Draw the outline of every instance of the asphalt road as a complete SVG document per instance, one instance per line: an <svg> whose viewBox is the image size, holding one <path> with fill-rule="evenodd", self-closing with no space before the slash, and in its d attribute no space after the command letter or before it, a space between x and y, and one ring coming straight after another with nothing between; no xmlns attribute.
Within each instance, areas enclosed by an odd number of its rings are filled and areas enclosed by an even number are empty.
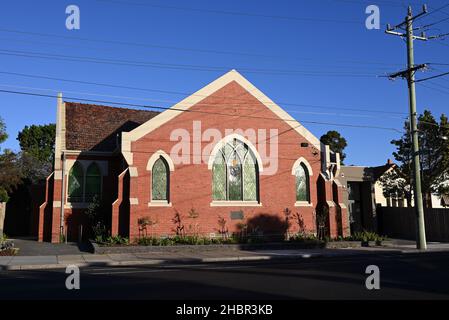
<svg viewBox="0 0 449 320"><path fill-rule="evenodd" d="M305 259L294 261L274 261L196 265L182 265L119 267L90 267L81 269L80 290L67 290L65 286L66 275L64 270L4 271L0 272L0 299L176 299L180 300L197 299L234 299L424 299L449 299L449 252L425 254L387 254L363 256ZM368 265L377 265L380 270L380 290L367 290L365 286L365 270Z"/></svg>

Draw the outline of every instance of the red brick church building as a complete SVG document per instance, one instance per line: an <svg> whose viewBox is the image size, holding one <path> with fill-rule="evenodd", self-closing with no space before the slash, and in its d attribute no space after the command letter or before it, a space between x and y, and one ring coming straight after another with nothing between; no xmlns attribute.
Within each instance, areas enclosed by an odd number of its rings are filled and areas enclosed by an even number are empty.
<svg viewBox="0 0 449 320"><path fill-rule="evenodd" d="M187 230L194 223L196 232L206 236L218 236L224 227L230 233L237 232L245 225L250 225L263 235L284 232L286 207L300 220L290 223L289 232L305 231L311 233L317 233L316 212L328 211L327 228L329 236L348 235L348 218L346 208L342 202L342 187L337 179L340 166L339 155L333 153L311 133L236 71L232 70L173 106L161 112L68 102L59 96L57 104L57 114L54 171L46 180L45 202L40 205L38 216L38 241L59 242L61 233L76 241L82 228L87 229L87 220L84 213L96 194L105 205L110 219L110 231L112 235L128 236L133 241L141 235L140 219L147 218L154 223L148 232L155 236L171 236L176 231L175 214L179 213ZM198 216L193 220L189 213L193 208Z"/></svg>

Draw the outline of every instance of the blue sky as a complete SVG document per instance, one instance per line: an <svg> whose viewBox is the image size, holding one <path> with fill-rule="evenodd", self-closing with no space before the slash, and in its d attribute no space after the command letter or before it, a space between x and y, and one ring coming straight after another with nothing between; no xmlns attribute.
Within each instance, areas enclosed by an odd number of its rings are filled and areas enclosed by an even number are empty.
<svg viewBox="0 0 449 320"><path fill-rule="evenodd" d="M404 69L406 61L405 43L398 37L386 35L383 30L386 23L396 24L404 18L406 11L403 1L325 0L318 1L252 0L207 1L203 0L177 1L173 0L159 1L130 0L116 1L75 0L71 1L52 0L32 1L17 0L2 3L0 13L0 90L22 91L52 95L61 90L66 97L73 97L151 105L170 106L184 95L99 86L17 76L5 72L52 77L184 93L192 93L230 69L245 70L241 73L317 136L333 129L338 130L348 141L346 164L365 165L382 165L394 150L389 141L401 135L393 130L339 126L334 124L374 126L401 130L408 108L407 86L403 80L390 81L376 76ZM6 121L9 138L1 147L18 150L17 133L26 125L55 122L56 99L0 93L0 116ZM417 87L418 111L428 108L436 115L448 112L449 81L447 76ZM415 42L416 63L432 62L449 63L449 38L443 41ZM144 62L153 66L93 63L29 57L37 53ZM381 15L381 30L365 29L365 8L370 4L379 5ZM65 8L72 3L78 5L81 12L81 30L67 30ZM449 18L449 7L415 22L423 25ZM434 25L428 34L449 33L449 20ZM435 66L436 70L418 74L419 79L449 70L449 66ZM430 10L440 8L449 1L427 1ZM414 0L413 7L416 12L420 10L420 3ZM154 63L174 65L174 67L154 67ZM146 45L121 45L116 42L139 43ZM350 111L344 108L368 110L372 112ZM333 125L313 124L305 122L325 122ZM294 70L294 74L286 74L281 70Z"/></svg>

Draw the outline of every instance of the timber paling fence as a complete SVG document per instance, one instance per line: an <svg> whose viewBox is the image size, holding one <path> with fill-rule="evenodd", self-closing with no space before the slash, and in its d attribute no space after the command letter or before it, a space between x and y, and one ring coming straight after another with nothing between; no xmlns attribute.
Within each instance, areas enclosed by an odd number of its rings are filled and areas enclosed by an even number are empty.
<svg viewBox="0 0 449 320"><path fill-rule="evenodd" d="M402 207L377 207L378 231L381 235L385 235L391 238L398 238L414 240L416 239L416 217L414 208ZM449 209L438 209L426 208L424 213L425 221L426 235L427 241L440 241L449 242Z"/></svg>

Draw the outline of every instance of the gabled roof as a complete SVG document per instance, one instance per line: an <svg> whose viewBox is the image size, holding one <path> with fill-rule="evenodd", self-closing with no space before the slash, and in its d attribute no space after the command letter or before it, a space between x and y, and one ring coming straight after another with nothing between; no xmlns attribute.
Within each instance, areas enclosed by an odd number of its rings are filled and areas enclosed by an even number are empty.
<svg viewBox="0 0 449 320"><path fill-rule="evenodd" d="M322 145L319 139L286 112L252 84L238 72L236 70L232 70L218 78L204 87L160 114L131 131L122 133L122 153L130 166L133 162L131 150L131 142L139 139L169 121L198 103L233 81L238 84L280 118L285 120L288 125L312 144L318 146Z"/></svg>
<svg viewBox="0 0 449 320"><path fill-rule="evenodd" d="M388 163L386 164L381 166L373 167L372 166L373 178L374 181L378 180L381 176L392 168L396 167L396 164L392 163Z"/></svg>
<svg viewBox="0 0 449 320"><path fill-rule="evenodd" d="M154 117L160 113L152 111L139 110L116 107L70 102L65 102L65 147L67 150L88 151L102 151L109 152L113 151L118 147L117 136L119 133L130 131Z"/></svg>

